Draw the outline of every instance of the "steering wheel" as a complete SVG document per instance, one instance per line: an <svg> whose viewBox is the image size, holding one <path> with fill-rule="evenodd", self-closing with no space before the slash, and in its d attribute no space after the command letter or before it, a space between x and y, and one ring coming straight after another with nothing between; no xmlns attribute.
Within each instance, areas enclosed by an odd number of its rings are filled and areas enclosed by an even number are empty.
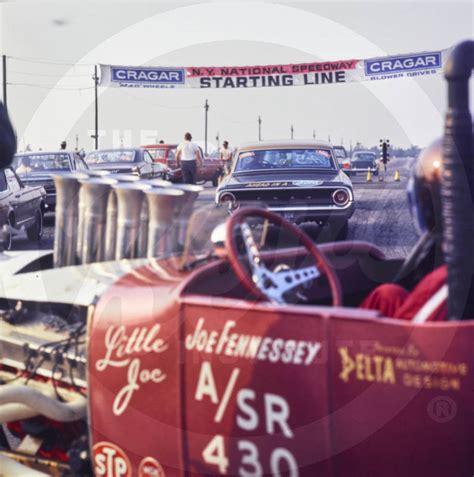
<svg viewBox="0 0 474 477"><path fill-rule="evenodd" d="M284 295L295 288L308 284L321 276L325 276L330 286L333 306L342 306L342 300L341 287L336 273L319 249L301 229L276 214L264 209L248 207L240 209L228 218L226 228L226 245L229 261L235 273L247 290L258 297L276 303L286 303ZM313 266L295 269L288 267L276 267L273 271L269 269L261 258L259 249L257 245L250 226L246 220L251 217L257 217L266 219L288 231L300 241L316 262ZM250 273L240 259L236 238L236 230L240 230L245 247L246 257L250 266Z"/></svg>

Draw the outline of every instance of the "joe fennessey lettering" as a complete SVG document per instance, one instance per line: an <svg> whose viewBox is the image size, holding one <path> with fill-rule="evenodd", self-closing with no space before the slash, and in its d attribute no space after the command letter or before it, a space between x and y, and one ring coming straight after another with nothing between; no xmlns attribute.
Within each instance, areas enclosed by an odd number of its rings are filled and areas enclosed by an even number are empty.
<svg viewBox="0 0 474 477"><path fill-rule="evenodd" d="M200 318L193 333L186 336L185 345L187 350L196 350L203 353L258 360L274 363L280 362L285 364L304 365L308 366L313 363L321 347L321 343L317 342L252 335L243 334L235 332L236 321L230 320L226 321L221 331L205 330L205 318Z"/></svg>

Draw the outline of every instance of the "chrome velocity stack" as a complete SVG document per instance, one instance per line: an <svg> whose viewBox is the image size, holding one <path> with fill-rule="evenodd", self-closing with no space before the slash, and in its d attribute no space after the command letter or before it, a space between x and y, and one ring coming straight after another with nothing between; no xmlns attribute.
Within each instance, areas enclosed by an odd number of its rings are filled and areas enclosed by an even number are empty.
<svg viewBox="0 0 474 477"><path fill-rule="evenodd" d="M175 222L173 234L175 243L178 248L182 249L185 245L188 228L189 220L192 214L195 202L200 192L203 192L203 187L190 184L173 184L173 188L181 191L185 194L180 200L178 216Z"/></svg>
<svg viewBox="0 0 474 477"><path fill-rule="evenodd" d="M107 259L130 259L139 257L145 253L143 249L145 245L143 238L147 234L146 227L147 205L144 193L147 190L152 189L150 185L139 182L130 182L128 183L119 183L112 186L113 193L110 195L109 206L107 215L106 250ZM112 258L112 248L115 251Z"/></svg>
<svg viewBox="0 0 474 477"><path fill-rule="evenodd" d="M53 176L56 192L55 236L54 245L54 257L53 262L55 267L59 267L78 264L77 250L79 210L78 205L81 185L79 181L89 178L88 173L78 172L60 174Z"/></svg>
<svg viewBox="0 0 474 477"><path fill-rule="evenodd" d="M77 251L80 258L80 263L91 263L105 260L105 237L107 213L107 209L111 187L119 182L115 178L105 176L101 178L97 177L81 180L80 203L79 209L80 211Z"/></svg>
<svg viewBox="0 0 474 477"><path fill-rule="evenodd" d="M165 255L169 255L176 252L176 243L173 236L173 223L177 216L180 204L185 195L183 191L168 187L164 188L156 187L145 192L148 203L148 224L147 257L160 257Z"/></svg>

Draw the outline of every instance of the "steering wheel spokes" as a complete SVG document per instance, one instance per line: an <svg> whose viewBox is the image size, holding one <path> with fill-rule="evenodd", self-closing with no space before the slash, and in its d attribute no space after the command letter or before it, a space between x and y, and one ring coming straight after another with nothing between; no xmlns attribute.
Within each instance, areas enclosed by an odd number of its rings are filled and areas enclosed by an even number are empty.
<svg viewBox="0 0 474 477"><path fill-rule="evenodd" d="M294 270L289 268L281 271L271 271L262 265L257 276L257 281L254 280L255 283L272 302L280 303L286 303L285 294L299 287L307 286L321 275L316 266L307 267ZM299 298L305 299L300 293Z"/></svg>
<svg viewBox="0 0 474 477"><path fill-rule="evenodd" d="M295 225L288 222L278 215L263 209L249 207L240 209L229 218L227 223L226 244L229 260L237 276L248 291L261 298L280 304L288 302L308 301L302 292L303 290L310 287L314 280L324 275L330 284L333 306L341 305L341 294L339 282L337 276L317 247L305 233ZM250 217L265 219L263 238L266 233L266 227L269 222L289 232L307 249L309 257L313 258L315 265L293 269L283 262L271 271L263 259L251 228L247 221ZM244 245L248 265L246 267L241 259L243 255L239 252L237 236L239 231Z"/></svg>

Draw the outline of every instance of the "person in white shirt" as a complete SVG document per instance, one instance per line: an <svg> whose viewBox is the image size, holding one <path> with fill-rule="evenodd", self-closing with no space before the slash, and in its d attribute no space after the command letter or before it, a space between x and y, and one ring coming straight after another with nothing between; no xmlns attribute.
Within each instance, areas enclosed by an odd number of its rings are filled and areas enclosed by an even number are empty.
<svg viewBox="0 0 474 477"><path fill-rule="evenodd" d="M220 159L223 163L224 169L224 173L227 174L225 175L230 174L231 170L232 162L232 152L229 148L229 144L228 141L224 141L223 146L220 151Z"/></svg>
<svg viewBox="0 0 474 477"><path fill-rule="evenodd" d="M200 149L198 145L192 142L192 136L188 131L184 137L184 142L178 145L176 157L178 168L181 168L182 174L182 179L183 183L194 184L196 179L197 166L201 166L202 162L202 158Z"/></svg>

